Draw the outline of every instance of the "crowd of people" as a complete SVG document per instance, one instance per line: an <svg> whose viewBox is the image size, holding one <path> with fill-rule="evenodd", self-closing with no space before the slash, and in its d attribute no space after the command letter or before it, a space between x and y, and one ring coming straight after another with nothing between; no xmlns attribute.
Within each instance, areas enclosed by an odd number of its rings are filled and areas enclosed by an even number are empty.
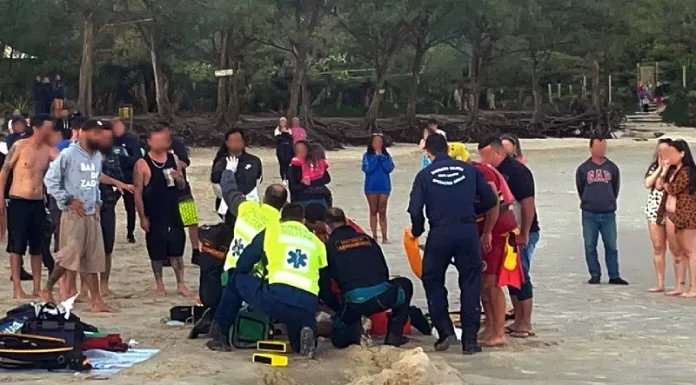
<svg viewBox="0 0 696 385"><path fill-rule="evenodd" d="M389 243L387 204L392 190L391 175L396 166L381 134L373 134L363 155L364 191L369 211L369 236L333 204L328 163L322 147L309 141L298 120L281 118L276 133L280 180L260 193L263 171L261 159L247 152L244 133L236 128L228 131L211 164L210 181L216 194L215 209L234 236L225 259L222 298L212 308L209 349L229 351L229 332L244 302L287 325L293 350L313 355L316 333L315 315L320 305L334 314L332 341L337 348L359 343L362 317L391 309L385 343L399 347L408 341L401 332L408 319L414 284L407 278L392 279L380 243ZM163 276L164 266L173 267L179 295L195 298L184 282L187 229L194 264L200 256L196 207L185 173L190 164L186 146L164 122L148 132L145 149L118 118L110 121L67 115L60 110L57 121L42 113L29 121L19 115L11 118L7 152L0 173L0 224L7 229L7 250L10 254L14 298L42 297L54 301L54 286L59 285L60 300L79 294L90 300L92 312L119 311L104 301L111 293L109 283L116 228L116 204L123 196L126 213L127 242L135 243L136 218L142 228L158 295L166 294ZM494 136L478 143L480 162L472 161L464 145L449 142L433 120L423 132L421 171L415 176L408 209L411 221L410 237L422 236L427 218L430 227L424 247L421 276L433 328L437 331L436 351L446 350L457 340L445 290L445 272L452 263L459 273L462 350L469 355L484 347L505 345L506 337L533 338L531 261L541 234L536 212L534 177L527 166L519 140L513 135ZM692 282L696 282L696 261L693 244L696 227L696 165L684 140L660 139L644 185L650 190L645 212L653 245L657 285L650 291L696 298L696 288L686 289L687 268ZM620 182L619 167L606 157L606 140L592 137L589 144L590 157L577 168L576 185L581 204L583 236L590 284L600 284L602 273L596 248L601 234L610 284L627 285L619 273L616 214ZM672 252L677 285L672 291L665 291L665 258L667 247ZM506 327L508 312L503 288L508 286L514 322ZM32 296L23 291L21 280L33 280ZM41 285L42 265L49 269L48 281ZM27 249L31 275L22 267ZM479 333L482 309L486 316L484 330Z"/></svg>

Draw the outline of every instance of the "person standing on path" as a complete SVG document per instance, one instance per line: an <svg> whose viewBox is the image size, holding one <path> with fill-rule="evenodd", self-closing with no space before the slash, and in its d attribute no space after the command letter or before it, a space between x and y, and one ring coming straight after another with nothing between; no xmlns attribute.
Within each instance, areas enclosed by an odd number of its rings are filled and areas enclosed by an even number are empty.
<svg viewBox="0 0 696 385"><path fill-rule="evenodd" d="M657 222L661 223L666 221L668 245L675 259L676 267L676 288L666 295L690 298L696 297L696 256L694 252L694 242L696 238L696 167L690 148L684 140L668 140L668 148L664 151L665 162L659 178L656 183L656 189L664 191L665 196L658 210ZM690 292L685 292L687 264L689 266L691 286Z"/></svg>
<svg viewBox="0 0 696 385"><path fill-rule="evenodd" d="M279 124L274 133L276 140L276 154L279 165L280 175L282 181L285 186L288 182L288 172L290 167L290 163L294 154L294 147L293 149L294 142L291 130L287 127L287 118L283 117L279 119Z"/></svg>
<svg viewBox="0 0 696 385"><path fill-rule="evenodd" d="M477 339L480 326L481 308L482 267L481 244L476 225L476 197L480 212L486 213L485 228L492 228L499 214L498 198L481 173L474 166L449 157L447 140L441 135L430 135L425 144L425 150L432 163L417 174L410 195L408 210L411 220L411 236L420 237L425 231L424 207L430 227L426 243L421 276L433 325L439 335L435 345L435 351L445 351L458 339L449 315L447 293L445 285L446 271L451 264L455 265L459 274L460 306L462 332L461 339L463 354L474 354L482 351Z"/></svg>
<svg viewBox="0 0 696 385"><path fill-rule="evenodd" d="M368 201L370 216L370 227L373 239L377 240L377 227L378 219L382 232L382 239L383 243L388 243L387 212L388 199L392 189L390 175L395 167L392 158L386 148L382 134L373 134L362 161L362 170L365 175L364 191Z"/></svg>
<svg viewBox="0 0 696 385"><path fill-rule="evenodd" d="M306 135L306 131L302 126L301 128L300 119L296 117L295 116L292 120L291 129L290 129L293 139L293 144L296 144L298 142L307 140Z"/></svg>
<svg viewBox="0 0 696 385"><path fill-rule="evenodd" d="M520 249L522 266L525 280L520 290L510 286L509 291L514 310L515 320L510 326L506 327L506 333L515 338L527 338L536 336L532 328L533 296L533 286L531 280L531 260L540 237L540 229L537 217L535 199L535 181L532 173L525 165L509 156L504 147L501 140L497 137L490 137L479 143L478 150L483 162L494 166L505 178L515 200L513 208L519 227L519 234L516 235L515 242Z"/></svg>
<svg viewBox="0 0 696 385"><path fill-rule="evenodd" d="M195 295L185 286L183 257L186 241L184 226L178 205L182 190L186 190L187 184L180 167L180 162L177 156L169 152L172 139L168 128L161 125L149 132L148 143L150 151L136 163L134 175L135 197L136 208L140 219L140 226L146 233L146 245L156 282L156 293L161 296L167 295L163 281L163 268L166 260L169 260L175 272L177 284L177 293L188 298Z"/></svg>
<svg viewBox="0 0 696 385"><path fill-rule="evenodd" d="M590 143L590 149L591 157L579 166L576 172L576 188L581 201L583 235L586 261L590 276L589 284L601 284L601 267L598 259L597 246L599 235L601 235L605 251L605 259L609 277L609 283L616 285L628 285L628 282L622 279L619 272L616 214L617 202L620 186L620 172L616 164L606 157L606 141L602 138L591 138Z"/></svg>
<svg viewBox="0 0 696 385"><path fill-rule="evenodd" d="M90 296L92 312L113 312L117 310L103 302L99 287L98 275L105 272L105 261L104 246L100 222L100 211L103 203L99 189L99 181L102 169L102 156L99 150L106 134L110 134L111 126L108 121L90 120L83 125L80 136L80 140L59 154L57 159L52 163L44 180L48 193L53 196L63 212L61 216L61 226L60 247L56 257L54 269L47 281L41 296L46 302L55 302L53 296L53 288L64 274L69 273L67 280L71 286L67 291L70 295L77 290L72 286L78 273L86 283Z"/></svg>
<svg viewBox="0 0 696 385"><path fill-rule="evenodd" d="M133 174L136 162L142 158L142 149L139 141L137 137L127 132L127 129L123 121L119 119L112 120L114 138L113 149L114 153L120 157L119 161L124 178L123 183L132 184L133 180ZM133 194L129 192L124 192L123 196L127 219L127 242L133 244L136 242L134 235L136 216L136 212L134 198Z"/></svg>
<svg viewBox="0 0 696 385"><path fill-rule="evenodd" d="M661 293L665 291L665 279L667 239L666 227L664 222L657 222L658 211L664 196L664 191L661 191L656 188L657 181L662 173L665 163L664 154L668 147L668 139L659 139L654 158L645 175L645 186L649 191L648 197L645 206L645 213L648 224L648 228L653 248L653 260L657 281L657 285L649 290L649 292L656 293ZM677 268L675 259L674 267L676 272Z"/></svg>
<svg viewBox="0 0 696 385"><path fill-rule="evenodd" d="M33 295L38 296L41 290L42 256L44 241L44 231L47 219L44 202L45 198L43 178L56 155L48 144L53 135L53 122L49 115L40 115L32 119L33 135L12 145L7 155L0 174L0 220L7 224L7 251L10 255L14 299L29 299L21 287L22 258L28 248L30 257L33 282ZM6 195L6 186L10 183L9 190ZM7 181L11 173L12 181Z"/></svg>

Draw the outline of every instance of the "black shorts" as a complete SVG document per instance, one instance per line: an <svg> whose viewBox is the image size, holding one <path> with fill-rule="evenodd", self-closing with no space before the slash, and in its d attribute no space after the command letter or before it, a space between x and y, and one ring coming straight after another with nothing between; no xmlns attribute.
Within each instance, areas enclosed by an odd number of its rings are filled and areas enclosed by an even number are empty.
<svg viewBox="0 0 696 385"><path fill-rule="evenodd" d="M158 224L151 224L149 231L146 235L146 245L149 257L153 261L163 261L171 257L182 257L184 253L186 238L186 234L183 226L174 226L174 227Z"/></svg>
<svg viewBox="0 0 696 385"><path fill-rule="evenodd" d="M106 255L111 255L113 251L115 242L116 228L116 218L115 207L102 207L100 213L100 220L103 239L104 245L104 250Z"/></svg>
<svg viewBox="0 0 696 385"><path fill-rule="evenodd" d="M44 236L44 231L47 221L47 216L45 206L43 200L31 200L20 198L10 197L7 207L7 225L8 229L7 252L12 254L25 255L28 246L30 255L41 255Z"/></svg>

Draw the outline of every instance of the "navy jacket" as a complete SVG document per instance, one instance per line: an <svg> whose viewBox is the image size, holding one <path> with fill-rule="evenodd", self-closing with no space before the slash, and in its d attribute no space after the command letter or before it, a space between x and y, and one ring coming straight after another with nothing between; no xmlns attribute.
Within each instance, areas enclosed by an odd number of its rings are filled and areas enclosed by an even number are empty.
<svg viewBox="0 0 696 385"><path fill-rule="evenodd" d="M283 284L272 284L268 286L268 290L275 293L278 300L288 305L296 307L312 313L314 313L318 305L318 297L306 291ZM234 273L248 274L251 273L255 264L260 261L267 263L266 255L263 248L265 235L265 229L254 238L250 244L246 246L239 258Z"/></svg>
<svg viewBox="0 0 696 385"><path fill-rule="evenodd" d="M120 157L119 161L122 169L124 179L123 182L130 183L132 180L134 167L137 161L142 157L142 153L139 138L127 133L118 137L114 137L114 153Z"/></svg>
<svg viewBox="0 0 696 385"><path fill-rule="evenodd" d="M448 226L465 223L475 223L476 212L475 205L485 213L496 205L498 199L481 172L474 167L464 162L450 158L445 152L437 155L434 161L417 174L411 191L408 212L411 218L413 236L420 236L425 230L425 217L422 212L424 207L431 229L443 226Z"/></svg>

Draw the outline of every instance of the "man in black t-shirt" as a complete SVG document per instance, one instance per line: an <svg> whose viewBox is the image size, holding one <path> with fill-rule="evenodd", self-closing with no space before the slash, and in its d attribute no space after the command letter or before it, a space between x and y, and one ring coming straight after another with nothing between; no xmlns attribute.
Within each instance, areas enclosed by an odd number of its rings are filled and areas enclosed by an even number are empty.
<svg viewBox="0 0 696 385"><path fill-rule="evenodd" d="M538 241L540 229L538 224L535 201L535 187L534 178L530 170L523 164L507 155L501 141L498 137L491 137L481 142L478 147L481 158L484 162L492 165L504 176L515 199L514 209L519 225L520 234L516 238L517 245L520 246L522 265L525 277L525 281L521 289L510 288L510 293L515 311L515 322L505 329L513 338L527 338L535 335L532 329L533 287L531 282L530 273L531 259Z"/></svg>

